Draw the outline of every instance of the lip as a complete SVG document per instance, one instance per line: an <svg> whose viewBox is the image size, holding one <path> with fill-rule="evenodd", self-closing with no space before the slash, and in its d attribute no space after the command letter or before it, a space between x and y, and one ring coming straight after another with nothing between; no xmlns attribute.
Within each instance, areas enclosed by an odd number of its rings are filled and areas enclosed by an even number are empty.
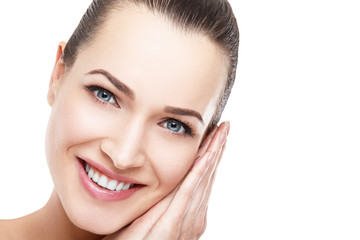
<svg viewBox="0 0 360 240"><path fill-rule="evenodd" d="M90 160L85 160L78 157L78 166L80 179L84 187L89 194L96 199L103 201L117 201L124 200L132 196L135 192L145 186L141 183L133 179L127 177L121 176L108 170L102 166ZM122 182L131 183L135 185L127 190L117 191L113 191L103 188L99 186L90 179L84 169L83 163L86 162L93 166L106 175L112 178Z"/></svg>
<svg viewBox="0 0 360 240"><path fill-rule="evenodd" d="M100 171L113 179L117 180L121 182L131 183L140 185L144 185L144 184L134 179L120 175L111 171L107 169L101 165L91 160L92 159L82 158L78 157L79 160L82 161L86 162Z"/></svg>

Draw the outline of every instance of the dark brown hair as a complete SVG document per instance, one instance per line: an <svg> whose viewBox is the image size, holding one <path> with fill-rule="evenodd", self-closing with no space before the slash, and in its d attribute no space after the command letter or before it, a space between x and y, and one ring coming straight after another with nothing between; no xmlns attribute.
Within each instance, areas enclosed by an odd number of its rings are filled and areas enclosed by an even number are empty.
<svg viewBox="0 0 360 240"><path fill-rule="evenodd" d="M235 78L238 58L239 32L236 20L229 3L225 0L93 0L81 20L78 26L70 38L64 50L64 61L67 68L71 68L76 60L78 54L95 36L98 31L103 25L109 13L122 7L132 3L137 5L144 6L150 10L164 16L177 26L185 30L193 31L201 33L220 47L228 57L228 77L222 93L218 102L217 109L210 125L214 126L218 123L231 91Z"/></svg>

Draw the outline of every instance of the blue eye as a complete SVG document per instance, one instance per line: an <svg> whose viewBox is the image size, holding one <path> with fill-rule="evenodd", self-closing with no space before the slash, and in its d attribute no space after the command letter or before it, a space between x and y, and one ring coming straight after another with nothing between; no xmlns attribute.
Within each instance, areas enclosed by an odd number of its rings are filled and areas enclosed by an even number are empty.
<svg viewBox="0 0 360 240"><path fill-rule="evenodd" d="M103 89L98 89L100 90L95 90L94 93L99 99L110 103L114 103L115 105L116 101L115 102L114 98L113 94Z"/></svg>
<svg viewBox="0 0 360 240"><path fill-rule="evenodd" d="M169 130L177 133L181 133L186 132L186 131L182 124L179 122L175 120L169 120L164 123L164 127L168 128Z"/></svg>
<svg viewBox="0 0 360 240"><path fill-rule="evenodd" d="M90 90L100 102L104 103L108 103L113 104L117 106L119 106L113 94L109 91L99 86L91 85L93 86L87 86L88 90Z"/></svg>
<svg viewBox="0 0 360 240"><path fill-rule="evenodd" d="M178 120L170 118L163 121L160 125L165 128L166 128L172 132L172 133L184 136L187 136L194 137L195 135L192 129L189 125L182 122Z"/></svg>
<svg viewBox="0 0 360 240"><path fill-rule="evenodd" d="M171 132L182 135L186 135L193 136L192 130L185 124L177 120L173 119L167 119L161 123L161 127L162 126L170 130Z"/></svg>

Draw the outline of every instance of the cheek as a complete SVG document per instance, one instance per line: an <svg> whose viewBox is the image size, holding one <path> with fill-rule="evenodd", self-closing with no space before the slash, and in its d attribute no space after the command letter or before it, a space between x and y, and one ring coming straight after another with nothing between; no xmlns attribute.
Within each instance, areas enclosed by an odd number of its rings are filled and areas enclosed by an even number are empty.
<svg viewBox="0 0 360 240"><path fill-rule="evenodd" d="M104 110L104 106L93 102L87 94L75 87L62 90L58 96L58 101L54 104L49 124L47 136L47 157L52 174L60 174L64 168L64 159L68 159L66 155L71 147L75 145L93 142L108 136L112 136L115 125L120 132L123 126L118 127L121 118L117 112L108 111ZM189 137L185 138L174 136L161 130L158 125L152 124L144 134L147 136L142 144L142 148L146 154L147 158L151 165L152 171L156 176L158 184L157 185L160 195L165 195L174 189L186 174L191 166L196 156L200 140Z"/></svg>
<svg viewBox="0 0 360 240"><path fill-rule="evenodd" d="M151 151L152 155L151 159L155 159L152 162L152 166L158 177L159 183L159 188L164 194L168 193L174 189L182 179L188 171L192 165L196 156L198 148L198 144L195 140L184 141L180 143L175 137L173 140L158 139L157 144L153 144L151 147Z"/></svg>
<svg viewBox="0 0 360 240"><path fill-rule="evenodd" d="M53 106L52 113L50 120L48 131L51 138L50 141L58 146L62 148L68 148L73 145L80 142L85 142L88 140L97 138L101 132L101 124L102 120L99 114L96 114L96 109L92 106L79 93L78 95L69 93Z"/></svg>
<svg viewBox="0 0 360 240"><path fill-rule="evenodd" d="M71 147L77 144L86 142L98 138L103 130L100 123L101 119L95 113L94 107L91 107L87 101L79 93L79 91L75 94L64 89L65 91L60 92L53 106L52 112L49 121L46 139L46 154L49 167L52 174L56 179L56 175L66 171L66 165L62 164L72 164L74 163L66 160L68 159L72 159L67 156Z"/></svg>

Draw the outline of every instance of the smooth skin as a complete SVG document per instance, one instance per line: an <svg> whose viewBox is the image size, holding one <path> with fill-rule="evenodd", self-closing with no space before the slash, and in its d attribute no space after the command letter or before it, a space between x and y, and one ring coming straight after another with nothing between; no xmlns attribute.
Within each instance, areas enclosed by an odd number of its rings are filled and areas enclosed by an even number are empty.
<svg viewBox="0 0 360 240"><path fill-rule="evenodd" d="M169 239L200 239L206 228L206 215L208 207L208 203L217 167L225 148L227 135L228 135L230 126L229 122L224 122L220 127L216 127L207 137L203 145L199 150L199 154L203 154L194 163L194 165L185 179L175 190L156 205L140 218L133 222L130 226L104 238L104 240L124 240L129 239L140 240L145 239L150 240Z"/></svg>
<svg viewBox="0 0 360 240"><path fill-rule="evenodd" d="M200 237L205 230L207 205L217 165L222 154L229 129L229 123L223 123L206 136L209 124L215 112L219 95L227 77L227 63L225 54L202 34L179 30L166 20L142 8L129 6L111 14L103 27L90 44L81 49L73 66L67 70L62 57L66 42L59 43L55 65L51 78L48 96L48 101L52 109L47 133L46 154L50 171L54 184L54 190L47 204L37 212L19 219L0 222L0 238L11 237L21 239L103 239L195 239ZM89 158L112 172L141 181L145 185L127 199L119 201L102 201L91 196L84 188L79 178L79 158ZM104 69L120 80L132 90L133 95L129 95L118 89L101 74L88 74L98 69ZM169 106L199 112L202 120L192 115L169 112ZM187 133L182 125L176 131L168 125L170 119L175 119L178 127L180 121L192 127L192 133ZM106 90L103 94L99 94L99 86Z"/></svg>

